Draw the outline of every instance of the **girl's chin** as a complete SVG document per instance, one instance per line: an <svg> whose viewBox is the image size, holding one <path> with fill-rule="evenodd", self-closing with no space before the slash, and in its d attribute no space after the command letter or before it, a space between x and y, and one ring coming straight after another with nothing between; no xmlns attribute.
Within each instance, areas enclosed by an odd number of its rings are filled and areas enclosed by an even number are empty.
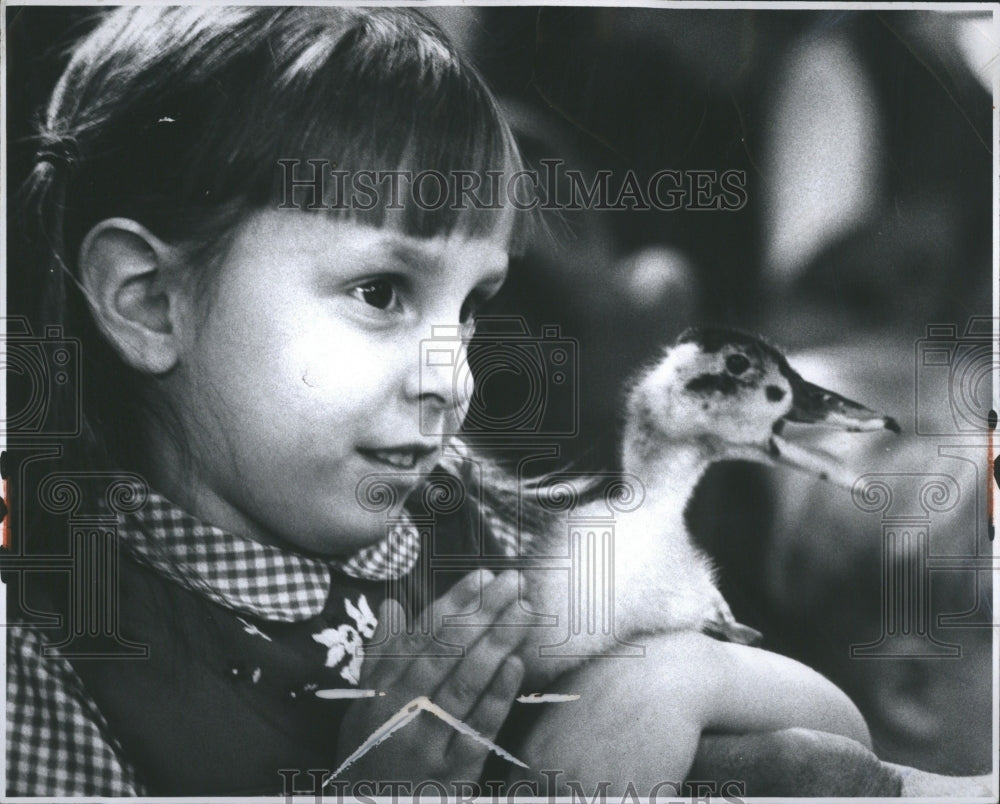
<svg viewBox="0 0 1000 804"><path fill-rule="evenodd" d="M385 539L391 528L405 520L405 504L408 494L404 489L388 488L370 490L364 497L360 496L346 503L342 500L330 500L322 507L312 512L313 516L301 523L302 527L293 531L287 528L281 541L298 551L320 558L334 560L346 558Z"/></svg>
<svg viewBox="0 0 1000 804"><path fill-rule="evenodd" d="M333 559L349 557L355 553L383 541L388 535L392 527L398 525L404 513L402 503L399 503L398 510L394 509L384 513L375 513L365 512L351 521L338 523L339 526L333 526L330 535L324 534L324 538L318 539L317 552L321 552L325 557Z"/></svg>
<svg viewBox="0 0 1000 804"><path fill-rule="evenodd" d="M358 534L345 538L341 532L336 539L325 538L307 539L297 538L293 541L289 539L285 540L285 546L295 552L326 561L336 561L348 559L358 552L378 543L386 537L386 532L384 528L380 533L364 535Z"/></svg>

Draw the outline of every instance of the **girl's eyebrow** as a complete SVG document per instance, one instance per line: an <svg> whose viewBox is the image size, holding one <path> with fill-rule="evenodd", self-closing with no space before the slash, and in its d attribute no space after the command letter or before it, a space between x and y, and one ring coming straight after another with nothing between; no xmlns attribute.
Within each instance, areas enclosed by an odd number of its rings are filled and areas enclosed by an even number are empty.
<svg viewBox="0 0 1000 804"><path fill-rule="evenodd" d="M393 239L390 243L390 255L395 259L406 264L419 266L423 270L427 270L432 273L441 271L441 262L437 255L430 253L426 247L399 240ZM505 282L508 274L508 255L504 252L498 252L498 259L488 264L478 284L493 286L500 286Z"/></svg>

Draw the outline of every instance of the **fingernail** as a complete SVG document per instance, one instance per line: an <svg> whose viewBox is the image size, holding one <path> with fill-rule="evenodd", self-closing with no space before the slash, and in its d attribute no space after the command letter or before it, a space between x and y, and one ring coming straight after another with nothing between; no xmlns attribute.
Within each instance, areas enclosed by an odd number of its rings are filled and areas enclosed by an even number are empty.
<svg viewBox="0 0 1000 804"><path fill-rule="evenodd" d="M523 680L525 672L524 662L517 656L512 654L504 659L499 675L500 677L500 683L505 683L516 690L520 685Z"/></svg>
<svg viewBox="0 0 1000 804"><path fill-rule="evenodd" d="M494 573L487 569L483 569L476 571L472 571L465 576L456 587L464 592L470 592L477 591L489 584L494 580Z"/></svg>
<svg viewBox="0 0 1000 804"><path fill-rule="evenodd" d="M507 570L501 574L500 579L502 583L508 586L517 584L519 574L517 570Z"/></svg>

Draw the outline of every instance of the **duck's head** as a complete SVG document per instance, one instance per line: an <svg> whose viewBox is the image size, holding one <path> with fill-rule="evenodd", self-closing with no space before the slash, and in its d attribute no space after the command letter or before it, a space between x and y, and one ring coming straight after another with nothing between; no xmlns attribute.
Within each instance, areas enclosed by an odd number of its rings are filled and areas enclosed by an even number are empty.
<svg viewBox="0 0 1000 804"><path fill-rule="evenodd" d="M652 457L663 448L685 443L700 445L715 459L732 458L789 464L829 479L842 480L837 474L838 466L830 456L794 444L781 437L786 422L821 425L854 432L888 429L899 433L899 427L893 419L802 379L779 351L765 341L738 330L708 327L688 329L665 353L661 361L639 379L629 397L625 454Z"/></svg>

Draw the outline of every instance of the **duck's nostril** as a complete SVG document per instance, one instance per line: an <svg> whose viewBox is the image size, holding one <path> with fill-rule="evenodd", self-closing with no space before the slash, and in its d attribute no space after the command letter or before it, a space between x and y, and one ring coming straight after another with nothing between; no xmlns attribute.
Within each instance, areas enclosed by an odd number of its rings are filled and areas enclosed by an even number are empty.
<svg viewBox="0 0 1000 804"><path fill-rule="evenodd" d="M772 402L779 402L785 397L785 391L781 388L774 385L768 385L765 390L767 399Z"/></svg>

